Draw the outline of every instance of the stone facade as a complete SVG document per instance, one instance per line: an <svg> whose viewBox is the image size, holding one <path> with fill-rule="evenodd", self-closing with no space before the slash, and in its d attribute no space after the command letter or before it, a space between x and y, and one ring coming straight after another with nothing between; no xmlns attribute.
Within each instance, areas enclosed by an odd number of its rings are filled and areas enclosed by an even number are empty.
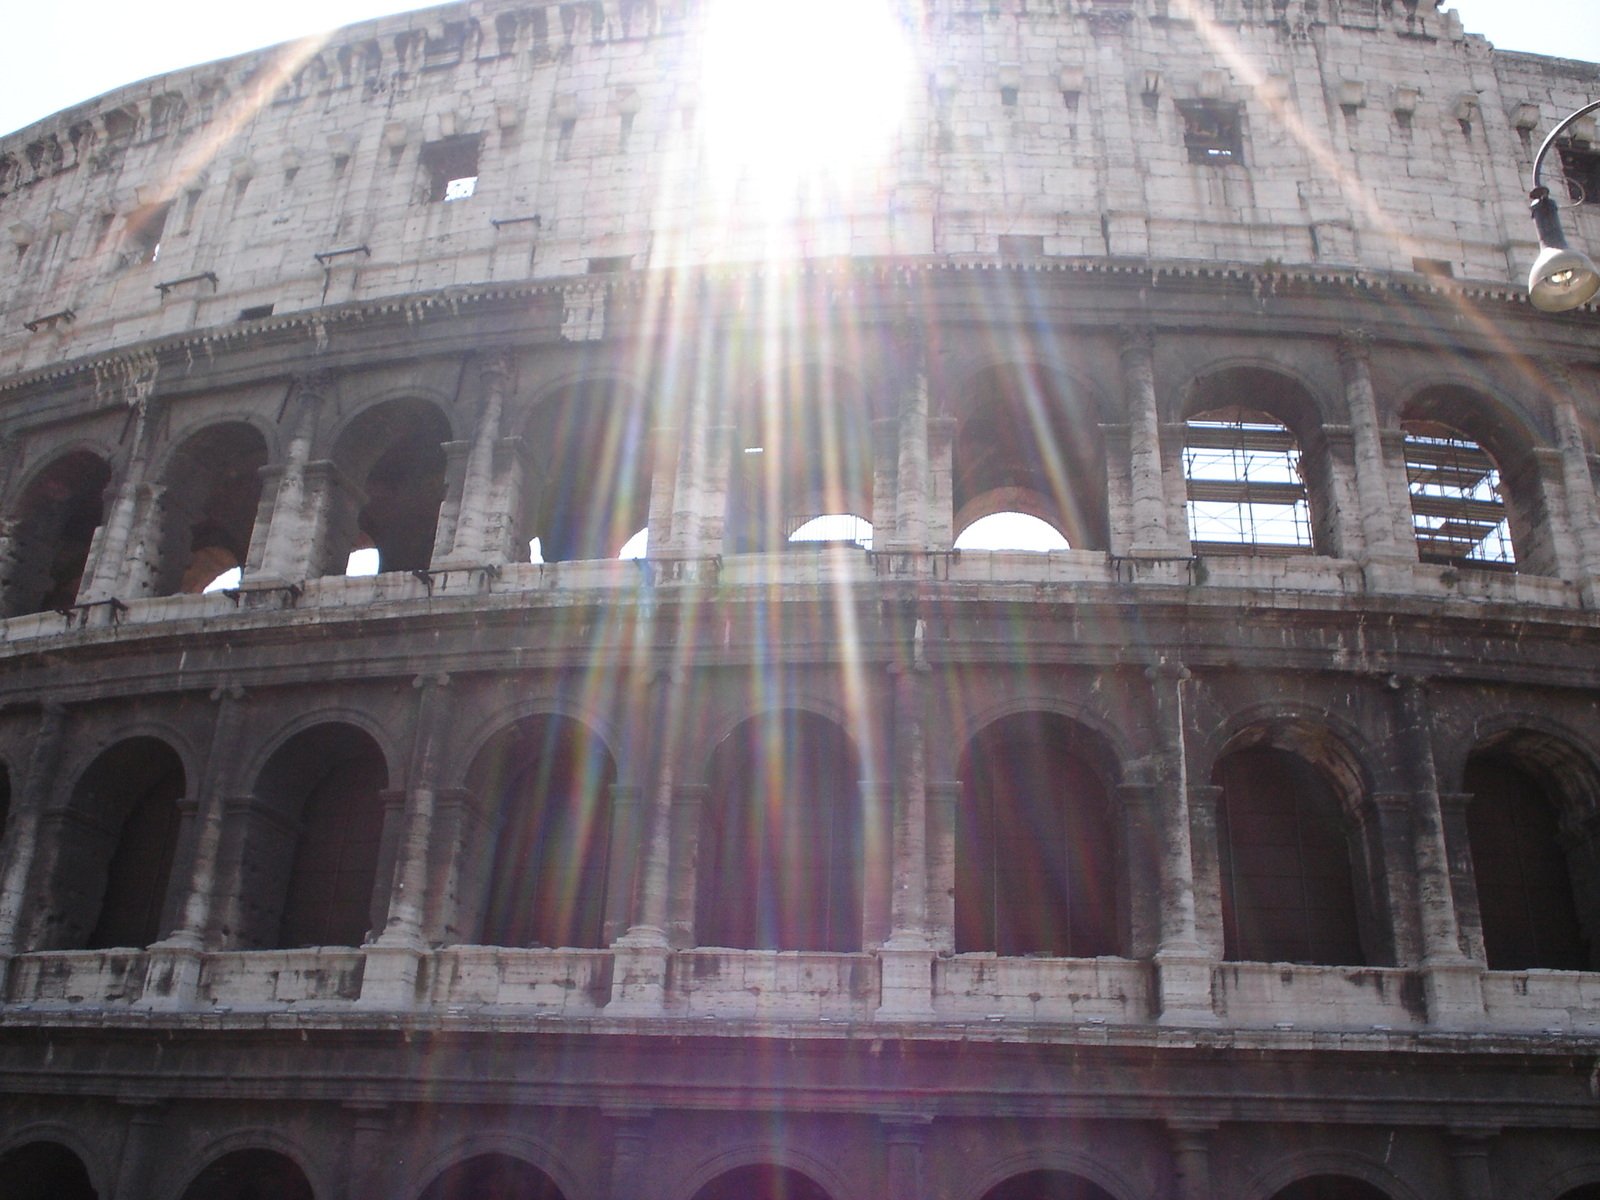
<svg viewBox="0 0 1600 1200"><path fill-rule="evenodd" d="M1600 86L1595 66L1498 52L1428 5L1357 0L902 3L895 16L914 56L909 112L887 159L827 208L776 223L743 193L718 214L705 194L700 4L634 2L533 6L473 0L147 81L0 140L0 218L16 257L0 306L0 1193L129 1199L517 1196L580 1200L1456 1197L1585 1200L1600 1194L1600 354L1594 310L1536 316L1519 281L1537 248L1523 198L1536 139ZM1048 525L1059 549L976 549L968 530L996 515ZM1600 248L1600 204L1565 213L1572 242ZM1583 128L1561 157L1575 179L1599 161Z"/></svg>

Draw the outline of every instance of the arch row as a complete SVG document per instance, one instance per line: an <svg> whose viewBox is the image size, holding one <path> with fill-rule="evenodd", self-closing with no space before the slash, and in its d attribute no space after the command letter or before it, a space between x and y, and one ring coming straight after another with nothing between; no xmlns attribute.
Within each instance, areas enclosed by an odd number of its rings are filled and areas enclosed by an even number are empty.
<svg viewBox="0 0 1600 1200"><path fill-rule="evenodd" d="M127 446L86 441L31 454L0 505L0 612L13 617L108 598L128 600L274 581L616 557L740 554L816 544L1207 555L1362 557L1573 578L1583 572L1581 539L1560 515L1592 509L1593 480L1572 478L1555 437L1520 403L1463 380L1412 387L1379 412L1368 388L1333 385L1313 372L1226 356L1156 381L1149 352L1124 352L1121 373L1029 361L967 361L929 384L923 426L902 417L906 381L887 368L867 378L803 358L777 369L731 366L689 394L664 394L639 374L566 371L519 389L514 354L485 354L475 370L431 364L413 380L302 378L275 419L241 408L157 401L164 420L141 420ZM1105 399L1121 390L1131 409Z"/></svg>
<svg viewBox="0 0 1600 1200"><path fill-rule="evenodd" d="M250 745L237 732L219 751L241 764L236 776L154 721L74 752L28 822L7 822L7 854L28 866L26 918L16 939L29 951L147 947L176 936L219 951L365 946L400 928L434 945L606 949L639 923L661 926L675 946L852 954L880 946L901 918L890 901L907 866L894 852L891 732L795 695L790 703L731 720L695 742L702 767L678 771L663 839L674 847L665 882L646 883L650 755L618 755L601 722L572 709L519 702L458 754L445 751L424 781L406 778L409 732L342 708L300 715ZM1130 745L1112 717L1038 697L955 716L945 782L930 780L926 835L935 847L921 922L955 954L1141 959L1158 951L1166 873L1151 816L1171 801L1148 767L1170 748ZM1402 968L1427 954L1424 927L1409 894L1415 798L1403 763L1383 765L1373 747L1394 731L1358 729L1306 706L1242 707L1210 740L1188 747L1188 806L1199 837L1191 859L1198 937L1221 961ZM1487 728L1444 759L1460 766L1438 799L1443 835L1473 875L1459 881L1461 939L1490 970L1600 970L1600 771L1592 745L1546 720ZM453 885L409 903L410 872L444 872ZM29 783L0 770L0 818ZM426 829L427 861L408 850Z"/></svg>

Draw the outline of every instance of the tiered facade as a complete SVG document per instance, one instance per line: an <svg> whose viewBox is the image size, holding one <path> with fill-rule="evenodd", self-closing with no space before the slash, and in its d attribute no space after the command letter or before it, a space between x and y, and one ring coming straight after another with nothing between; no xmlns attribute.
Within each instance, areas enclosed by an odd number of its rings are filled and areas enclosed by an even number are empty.
<svg viewBox="0 0 1600 1200"><path fill-rule="evenodd" d="M1595 66L1502 53L1415 1L904 0L891 18L909 57L903 119L881 159L774 207L751 166L722 190L701 48L712 6L675 0L538 5L472 0L133 85L0 140L0 607L0 1194L124 1200L307 1199L826 1200L1593 1199L1600 1187L1600 326L1593 310L1538 316L1518 281L1536 251L1524 176L1542 133L1600 89ZM1600 248L1600 160L1583 125L1560 149L1572 241ZM804 76L819 95L852 82L820 56Z"/></svg>

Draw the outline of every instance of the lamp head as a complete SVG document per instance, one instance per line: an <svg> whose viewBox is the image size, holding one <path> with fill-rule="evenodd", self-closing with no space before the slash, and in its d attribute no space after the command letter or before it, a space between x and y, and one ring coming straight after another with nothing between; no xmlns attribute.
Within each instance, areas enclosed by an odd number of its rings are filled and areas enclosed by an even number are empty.
<svg viewBox="0 0 1600 1200"><path fill-rule="evenodd" d="M1541 249L1530 273L1528 285L1530 303L1542 312L1566 312L1585 303L1600 290L1600 271L1588 256L1569 247L1561 227L1557 206L1546 188L1536 187L1530 195L1530 210L1539 234Z"/></svg>

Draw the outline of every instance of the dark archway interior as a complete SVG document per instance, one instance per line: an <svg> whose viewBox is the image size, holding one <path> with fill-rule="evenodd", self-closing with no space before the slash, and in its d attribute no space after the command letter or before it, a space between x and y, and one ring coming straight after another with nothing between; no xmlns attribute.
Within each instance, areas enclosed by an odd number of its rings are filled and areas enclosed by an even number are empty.
<svg viewBox="0 0 1600 1200"><path fill-rule="evenodd" d="M694 1200L832 1200L828 1192L804 1174L794 1169L762 1164L743 1167L730 1171L707 1184L696 1193Z"/></svg>
<svg viewBox="0 0 1600 1200"><path fill-rule="evenodd" d="M216 1160L199 1173L184 1192L181 1200L313 1200L312 1189L301 1168L284 1155L264 1149L251 1149L229 1153Z"/></svg>
<svg viewBox="0 0 1600 1200"><path fill-rule="evenodd" d="M327 572L343 573L348 552L368 543L379 551L379 572L422 570L430 566L446 484L446 455L443 445L453 437L448 421L434 405L420 400L394 400L379 405L359 415L338 439L334 461L357 482L366 497L352 529L347 523L329 538Z"/></svg>
<svg viewBox="0 0 1600 1200"><path fill-rule="evenodd" d="M436 1178L423 1193L420 1200L564 1200L564 1194L547 1175L528 1163L505 1154L485 1154L467 1160L448 1169Z"/></svg>
<svg viewBox="0 0 1600 1200"><path fill-rule="evenodd" d="M1487 963L1492 971L1537 968L1584 970L1596 967L1595 950L1580 923L1567 856L1563 848L1557 812L1541 782L1507 755L1481 754L1469 760L1463 784L1473 798L1467 809L1467 822Z"/></svg>
<svg viewBox="0 0 1600 1200"><path fill-rule="evenodd" d="M602 947L605 943L605 904L610 853L611 795L617 772L603 744L578 722L557 717L533 718L489 744L473 768L474 784L494 827L493 866L479 941L487 945Z"/></svg>
<svg viewBox="0 0 1600 1200"><path fill-rule="evenodd" d="M266 941L267 946L359 946L378 919L372 908L384 814L383 793L388 784L384 754L370 735L352 726L331 722L298 733L275 752L260 776L256 795L274 811L299 823L300 836L291 841L279 832L281 823L262 833L253 865L262 873L264 890L283 896L280 913L264 913L263 927L277 929Z"/></svg>
<svg viewBox="0 0 1600 1200"><path fill-rule="evenodd" d="M70 1150L57 1143L40 1141L26 1144L0 1157L0 1195L7 1200L99 1200L82 1160Z"/></svg>
<svg viewBox="0 0 1600 1200"><path fill-rule="evenodd" d="M1323 1175L1297 1181L1276 1193L1272 1200L1390 1200L1386 1192L1363 1181L1345 1176Z"/></svg>
<svg viewBox="0 0 1600 1200"><path fill-rule="evenodd" d="M1267 745L1233 751L1218 762L1213 779L1220 788L1217 823L1226 958L1235 961L1287 962L1359 966L1367 960L1362 948L1349 846L1339 797L1324 774L1296 754Z"/></svg>
<svg viewBox="0 0 1600 1200"><path fill-rule="evenodd" d="M534 418L531 440L545 458L545 483L527 537L538 537L544 562L614 558L633 534L645 527L650 510L651 468L647 408L622 388L599 382L576 385L542 406Z"/></svg>
<svg viewBox="0 0 1600 1200"><path fill-rule="evenodd" d="M1014 1176L991 1188L981 1200L1114 1200L1110 1193L1092 1182L1067 1172L1048 1170L1038 1170Z"/></svg>
<svg viewBox="0 0 1600 1200"><path fill-rule="evenodd" d="M28 487L18 506L9 563L4 564L4 610L7 617L71 606L76 600L95 532L103 519L103 496L112 476L107 463L85 450L68 454L51 465Z"/></svg>
<svg viewBox="0 0 1600 1200"><path fill-rule="evenodd" d="M701 945L740 948L852 952L860 949L862 933L862 818L856 754L842 730L821 716L788 710L753 717L736 728L714 753L711 794L706 800L698 862L697 940Z"/></svg>
<svg viewBox="0 0 1600 1200"><path fill-rule="evenodd" d="M244 565L257 515L261 491L260 471L268 459L265 441L255 429L239 422L209 428L191 437L175 455L166 475L164 526L159 571L155 584L156 594L197 593L224 571Z"/></svg>
<svg viewBox="0 0 1600 1200"><path fill-rule="evenodd" d="M974 738L959 770L964 788L956 833L956 951L987 951L1005 955L1039 954L1086 957L1122 953L1118 914L1119 845L1100 775L1073 747L1081 739L1065 719L1049 714L1018 714L987 727Z"/></svg>

